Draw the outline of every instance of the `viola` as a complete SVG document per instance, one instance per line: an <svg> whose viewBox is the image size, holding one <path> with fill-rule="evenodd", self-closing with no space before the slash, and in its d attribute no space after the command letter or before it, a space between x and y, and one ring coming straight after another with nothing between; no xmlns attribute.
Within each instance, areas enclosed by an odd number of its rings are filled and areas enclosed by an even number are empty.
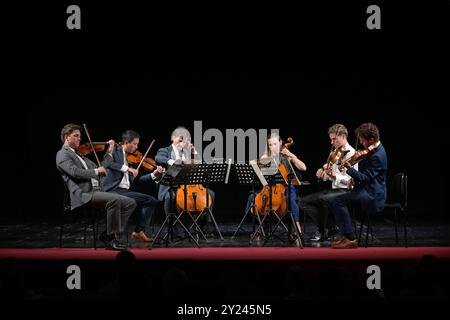
<svg viewBox="0 0 450 320"><path fill-rule="evenodd" d="M142 153L137 150L133 153L131 153L127 155L127 160L129 165L136 166L137 166L142 162L141 166L144 170L148 171L152 171L156 169L157 165L155 160L149 157L144 158Z"/></svg>
<svg viewBox="0 0 450 320"><path fill-rule="evenodd" d="M369 158L373 153L377 147L377 143L373 143L365 149L356 151L354 155L345 161L342 162L339 166L339 170L341 171L346 167L350 167L354 165L361 160Z"/></svg>
<svg viewBox="0 0 450 320"><path fill-rule="evenodd" d="M333 165L339 161L342 157L346 155L349 151L343 149L343 146L339 147L330 155L330 156L327 162L327 164L325 170L325 171L329 177L333 175L332 170Z"/></svg>
<svg viewBox="0 0 450 320"><path fill-rule="evenodd" d="M94 152L101 152L105 151L106 147L109 144L106 142L92 142L92 146L90 142L86 143L85 143L79 146L77 150L77 153L82 156L86 156Z"/></svg>

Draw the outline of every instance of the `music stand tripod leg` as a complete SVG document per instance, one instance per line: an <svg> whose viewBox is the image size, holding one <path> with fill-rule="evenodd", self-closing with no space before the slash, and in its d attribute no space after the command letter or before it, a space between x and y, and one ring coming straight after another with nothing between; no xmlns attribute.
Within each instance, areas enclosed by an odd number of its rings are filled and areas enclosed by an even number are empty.
<svg viewBox="0 0 450 320"><path fill-rule="evenodd" d="M240 229L245 219L248 215L253 205L251 205L246 211L243 217L234 233L231 238L231 240L233 240L237 233Z"/></svg>
<svg viewBox="0 0 450 320"><path fill-rule="evenodd" d="M296 235L298 242L298 244L299 248L303 249L304 247L304 245L302 239L300 235L301 234L296 223L292 212L289 212L289 213L291 220L292 224L293 224Z"/></svg>
<svg viewBox="0 0 450 320"><path fill-rule="evenodd" d="M262 219L260 224L253 235L252 236L250 240L251 244L252 243L256 235L261 228L263 231L263 225L267 217L269 216L270 212L269 212L265 215L264 215L263 219Z"/></svg>
<svg viewBox="0 0 450 320"><path fill-rule="evenodd" d="M149 250L151 250L154 244L155 243L162 232L163 229L166 224L169 223L169 215L167 215L163 223L159 229L158 230L155 236L154 240L150 245Z"/></svg>
<svg viewBox="0 0 450 320"><path fill-rule="evenodd" d="M214 225L217 233L218 233L221 240L222 241L224 241L224 239L219 228L214 216L209 207L207 207L206 210L207 213L213 222Z"/></svg>
<svg viewBox="0 0 450 320"><path fill-rule="evenodd" d="M192 234L188 229L179 219L180 214L179 216L174 216L177 221L175 223L177 222L181 224L182 227L188 235L195 243L198 246L196 247L200 247L198 242Z"/></svg>
<svg viewBox="0 0 450 320"><path fill-rule="evenodd" d="M205 240L207 243L208 241L205 234L203 232L198 224L197 225L197 220L199 219L202 214L202 213L197 216L197 218L195 218L188 212L186 212L189 217L190 215L190 217L192 221L193 222L189 228L190 230L195 224L195 230L200 233Z"/></svg>

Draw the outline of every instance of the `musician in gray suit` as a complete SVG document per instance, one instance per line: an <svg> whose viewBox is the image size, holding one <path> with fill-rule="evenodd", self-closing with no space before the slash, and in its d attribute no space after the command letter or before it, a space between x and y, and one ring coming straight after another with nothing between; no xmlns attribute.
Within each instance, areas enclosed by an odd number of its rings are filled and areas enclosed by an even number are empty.
<svg viewBox="0 0 450 320"><path fill-rule="evenodd" d="M172 144L167 147L159 149L155 157L157 163L165 168L170 167L175 161L179 162L190 161L193 153L196 161L201 161L199 154L196 151L194 146L191 142L191 137L189 131L183 127L177 127L173 132L171 136ZM173 212L175 212L174 203L171 203L170 198L171 198L170 193L171 191L169 186L160 184L159 188L158 197L159 201L164 201L164 207L166 214ZM215 197L213 190L207 189L212 198L212 202L210 206L212 211ZM206 218L199 222L202 228L207 222ZM175 194L172 192L172 198L175 202Z"/></svg>
<svg viewBox="0 0 450 320"><path fill-rule="evenodd" d="M106 209L107 215L107 238L106 249L117 250L124 250L128 247L120 240L130 216L137 206L135 200L121 195L111 193L103 192L100 184L99 177L105 175L106 171L103 166L97 167L93 162L77 153L81 138L81 126L74 124L66 124L61 132L61 138L63 145L56 155L56 165L70 193L71 210L83 206L89 206L100 209Z"/></svg>

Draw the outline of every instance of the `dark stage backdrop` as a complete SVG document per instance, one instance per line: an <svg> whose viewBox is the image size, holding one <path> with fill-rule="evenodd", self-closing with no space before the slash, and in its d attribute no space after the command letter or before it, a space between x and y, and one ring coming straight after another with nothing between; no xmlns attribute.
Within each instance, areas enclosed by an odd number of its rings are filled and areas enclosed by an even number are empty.
<svg viewBox="0 0 450 320"><path fill-rule="evenodd" d="M354 145L354 129L363 122L373 122L378 125L388 156L389 177L398 172L406 172L409 178L409 211L411 215L432 217L447 217L444 207L444 168L439 166L443 157L442 140L445 130L441 107L423 93L429 76L424 70L402 66L370 69L362 65L342 68L306 70L301 72L243 72L237 73L141 72L126 70L106 72L97 77L89 74L79 76L77 84L70 80L66 86L55 79L43 85L36 80L34 90L24 90L29 102L19 110L14 110L15 131L21 139L16 143L23 154L14 158L18 170L11 173L14 183L8 193L8 205L2 217L51 220L61 215L62 197L62 182L55 166L55 155L61 146L60 131L63 125L70 122L87 124L94 140L120 139L122 130L132 129L142 134L140 149L143 153L152 139L157 139L150 156L154 157L158 148L169 145L171 131L179 124L193 130L194 120L202 120L204 131L210 128L218 128L225 134L225 129L250 129L279 128L283 137L293 136L295 143L291 150L305 162L308 168L303 179L313 182L312 186L302 188L302 195L315 191L315 170L325 162L330 146L326 128L335 123L344 123L350 131L349 142ZM237 222L242 215L249 190L234 184L213 187L217 194L216 217L219 221L232 219ZM155 195L156 189L152 186L147 189Z"/></svg>
<svg viewBox="0 0 450 320"><path fill-rule="evenodd" d="M62 126L68 122L87 123L95 140L118 139L124 129L134 129L142 135L141 151L145 150L150 139L156 139L156 144L150 155L154 156L157 148L168 145L172 129L180 124L192 129L194 120L203 120L203 129L280 128L283 137L292 136L296 143L291 149L309 166L303 178L315 183L314 172L325 160L330 147L326 128L337 122L345 124L351 132L350 143L354 143L353 130L361 123L370 121L378 124L388 155L389 177L401 170L409 175L409 212L413 215L429 217L446 217L444 179L448 174L444 154L447 139L445 109L448 105L448 0L435 3L393 1L381 4L381 30L369 30L366 26L368 2L316 1L301 5L259 5L248 8L222 5L220 9L188 4L190 10L178 5L150 4L146 5L80 3L82 14L82 30L67 30L66 25L68 2L60 1L56 4L47 3L20 4L5 46L4 68L8 70L4 82L15 90L5 90L15 96L11 101L2 100L3 149L3 196L2 219L54 219L61 213L62 185L55 166L55 155L61 144L59 137ZM242 214L248 190L232 185L216 187L218 220L227 217L237 220ZM301 190L305 194L315 190L316 186Z"/></svg>

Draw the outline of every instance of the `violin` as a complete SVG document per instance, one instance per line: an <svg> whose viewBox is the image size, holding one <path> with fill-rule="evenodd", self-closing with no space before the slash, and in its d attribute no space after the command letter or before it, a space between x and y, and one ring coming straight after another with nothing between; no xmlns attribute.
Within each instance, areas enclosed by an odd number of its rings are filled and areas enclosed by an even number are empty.
<svg viewBox="0 0 450 320"><path fill-rule="evenodd" d="M140 151L136 150L135 152L127 155L127 160L129 165L138 166L142 161L142 163L141 167L146 170L148 171L152 171L156 169L157 165L155 160L149 157L144 157L142 153Z"/></svg>
<svg viewBox="0 0 450 320"><path fill-rule="evenodd" d="M339 166L339 170L341 171L346 167L350 167L354 165L361 160L369 158L373 153L377 147L377 143L373 143L365 149L356 151L354 155L345 161L342 162Z"/></svg>
<svg viewBox="0 0 450 320"><path fill-rule="evenodd" d="M199 214L204 211L207 207L207 196L208 198L208 202L211 206L212 202L212 198L205 187L201 184L196 184L192 185L184 185L177 189L176 199L177 209L179 213L185 210L192 214ZM194 163L195 154L194 153L194 149L191 149L191 155L192 163Z"/></svg>
<svg viewBox="0 0 450 320"><path fill-rule="evenodd" d="M343 146L339 147L338 147L330 156L327 162L327 164L325 170L325 171L329 177L333 175L332 170L332 166L336 163L344 156L349 152L349 150L345 150L344 151Z"/></svg>
<svg viewBox="0 0 450 320"><path fill-rule="evenodd" d="M92 142L92 146L90 142L86 143L85 143L79 146L77 150L77 153L82 156L86 156L94 152L101 152L105 151L106 147L109 144L106 142Z"/></svg>

